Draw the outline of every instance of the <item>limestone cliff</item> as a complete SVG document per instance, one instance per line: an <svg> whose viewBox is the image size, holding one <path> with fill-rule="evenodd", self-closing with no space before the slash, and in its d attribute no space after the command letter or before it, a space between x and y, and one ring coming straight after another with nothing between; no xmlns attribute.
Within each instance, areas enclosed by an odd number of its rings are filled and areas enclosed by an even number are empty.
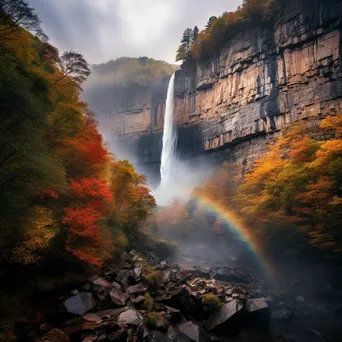
<svg viewBox="0 0 342 342"><path fill-rule="evenodd" d="M342 52L342 0L311 0L305 5L291 5L277 22L273 30L262 28L242 32L226 43L220 54L206 63L189 66L176 72L175 95L175 113L179 129L178 152L188 157L206 154L218 161L227 160L233 161L243 168L262 154L271 140L278 135L281 129L298 120L308 120L313 127L318 125L321 118L329 114L342 113L342 72L341 68ZM144 101L138 101L134 103L139 110L114 111L109 113L107 127L119 139L128 139L132 144L131 148L143 164L158 163L161 149L161 130L163 122L164 104L166 93L166 83L162 87L158 87L158 104L153 100L155 92L144 89L140 94Z"/></svg>

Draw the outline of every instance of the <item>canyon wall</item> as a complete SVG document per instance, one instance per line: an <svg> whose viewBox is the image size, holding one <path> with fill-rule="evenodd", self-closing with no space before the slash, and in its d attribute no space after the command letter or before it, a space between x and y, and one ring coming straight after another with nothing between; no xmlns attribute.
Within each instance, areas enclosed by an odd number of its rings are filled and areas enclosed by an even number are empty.
<svg viewBox="0 0 342 342"><path fill-rule="evenodd" d="M267 150L267 146L280 134L280 130L299 120L306 120L314 132L322 118L328 114L342 114L342 73L341 69L342 51L342 0L311 0L305 5L291 5L276 24L273 30L261 27L243 32L227 43L219 55L206 63L184 68L176 72L175 87L175 115L179 131L178 150L180 155L188 158L204 155L212 159L214 163L226 160L234 162L243 170L249 167L254 160L259 157ZM160 159L163 116L165 108L166 84L157 87L159 96L149 89L144 96L140 106L136 103L137 110L133 111L128 107L120 112L116 111L107 114L106 126L116 139L125 145L137 156L138 163L158 165Z"/></svg>

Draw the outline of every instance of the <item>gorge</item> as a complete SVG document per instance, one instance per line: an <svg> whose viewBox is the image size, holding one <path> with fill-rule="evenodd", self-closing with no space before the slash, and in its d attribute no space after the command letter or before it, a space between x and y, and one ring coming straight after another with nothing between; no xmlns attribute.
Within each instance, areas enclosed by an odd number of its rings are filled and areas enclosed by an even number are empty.
<svg viewBox="0 0 342 342"><path fill-rule="evenodd" d="M342 109L341 54L342 49L341 22L342 5L340 1L326 0L315 0L314 6L309 2L289 2L285 11L273 27L259 27L242 31L226 43L218 55L210 58L207 62L185 65L175 73L175 90L174 113L177 123L177 153L180 159L192 160L196 163L204 158L213 166L227 160L234 163L244 173L255 160L263 154L284 128L299 120L306 121L310 128L311 134L315 135L321 119L330 114L336 114ZM111 97L111 101L95 101L87 89L84 96L96 113L106 131L107 140L127 152L132 160L156 182L160 182L159 167L161 158L162 134L168 77L146 87L135 87L126 98L114 92L102 93L103 98Z"/></svg>

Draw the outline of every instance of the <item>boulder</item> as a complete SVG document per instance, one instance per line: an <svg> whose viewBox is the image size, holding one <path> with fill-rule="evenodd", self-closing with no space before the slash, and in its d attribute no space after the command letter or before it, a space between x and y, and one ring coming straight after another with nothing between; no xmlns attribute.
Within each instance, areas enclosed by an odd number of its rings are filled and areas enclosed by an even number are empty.
<svg viewBox="0 0 342 342"><path fill-rule="evenodd" d="M249 280L245 278L240 275L236 274L237 273L233 270L227 269L223 268L225 269L220 269L214 274L213 278L220 281L231 282L236 283L249 284Z"/></svg>
<svg viewBox="0 0 342 342"><path fill-rule="evenodd" d="M169 317L169 320L174 323L181 322L183 319L183 315L182 317L181 311L175 308L167 306L165 306L166 311Z"/></svg>
<svg viewBox="0 0 342 342"><path fill-rule="evenodd" d="M191 321L182 324L178 326L178 330L192 341L199 342L205 342L210 341L212 340L208 333L202 328L196 325Z"/></svg>
<svg viewBox="0 0 342 342"><path fill-rule="evenodd" d="M147 286L143 285L145 284L140 283L140 284L133 285L129 287L126 289L126 293L129 295L134 294L139 294L143 293L147 290Z"/></svg>
<svg viewBox="0 0 342 342"><path fill-rule="evenodd" d="M143 302L145 299L145 297L141 295L140 295L134 299L134 303L138 304L139 303Z"/></svg>
<svg viewBox="0 0 342 342"><path fill-rule="evenodd" d="M100 286L106 289L110 289L114 286L111 284L105 279L101 277L97 277L90 280L90 281L92 284Z"/></svg>
<svg viewBox="0 0 342 342"><path fill-rule="evenodd" d="M128 270L120 270L118 273L117 277L114 279L119 282L125 286L128 286L129 284L129 279L132 275L132 272L134 271Z"/></svg>
<svg viewBox="0 0 342 342"><path fill-rule="evenodd" d="M191 339L192 341L199 342L200 340L200 336L199 327L191 322L193 321L189 321L187 322L182 324L178 326L179 331L180 331L185 335Z"/></svg>
<svg viewBox="0 0 342 342"><path fill-rule="evenodd" d="M268 329L270 325L270 311L265 298L259 298L255 299L249 299L246 301L245 308L249 315L249 319L248 322L251 327L254 327L258 329Z"/></svg>
<svg viewBox="0 0 342 342"><path fill-rule="evenodd" d="M98 339L98 336L96 335L90 335L86 337L81 341L84 342L92 342Z"/></svg>
<svg viewBox="0 0 342 342"><path fill-rule="evenodd" d="M110 292L109 294L112 299L114 303L120 306L121 306L125 305L129 297L123 292L119 289L113 288Z"/></svg>
<svg viewBox="0 0 342 342"><path fill-rule="evenodd" d="M44 335L37 341L42 342L69 342L71 341L69 337L65 333L58 329L54 329L56 328L52 329Z"/></svg>
<svg viewBox="0 0 342 342"><path fill-rule="evenodd" d="M239 327L242 320L242 316L243 316L242 312L243 306L238 300L234 300L225 304L211 314L208 319L205 323L205 327L210 331L216 328L222 328L222 326L235 326L235 329Z"/></svg>
<svg viewBox="0 0 342 342"><path fill-rule="evenodd" d="M64 305L67 311L74 314L82 315L89 311L90 310L96 305L96 301L95 300L92 293L86 292L82 292L80 293L67 299L64 303Z"/></svg>
<svg viewBox="0 0 342 342"><path fill-rule="evenodd" d="M82 316L82 317L85 321L90 322L98 322L98 323L102 322L102 318L98 315L93 313L88 313Z"/></svg>
<svg viewBox="0 0 342 342"><path fill-rule="evenodd" d="M103 319L113 319L117 318L120 314L126 310L126 308L120 308L118 309L112 309L97 311L99 312L95 313Z"/></svg>
<svg viewBox="0 0 342 342"><path fill-rule="evenodd" d="M120 314L118 318L118 322L121 323L123 323L128 325L132 325L139 326L143 319L139 312L136 312L138 311L132 309L128 309Z"/></svg>
<svg viewBox="0 0 342 342"><path fill-rule="evenodd" d="M259 298L255 299L249 299L246 301L245 308L248 313L250 313L262 310L269 310L267 303L265 298Z"/></svg>

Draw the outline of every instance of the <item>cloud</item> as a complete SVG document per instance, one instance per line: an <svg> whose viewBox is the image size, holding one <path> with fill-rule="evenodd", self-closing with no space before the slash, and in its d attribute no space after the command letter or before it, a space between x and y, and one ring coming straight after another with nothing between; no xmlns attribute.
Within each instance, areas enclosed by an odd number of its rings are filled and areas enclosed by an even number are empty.
<svg viewBox="0 0 342 342"><path fill-rule="evenodd" d="M197 25L202 28L210 16L219 15L223 12L234 10L243 1L239 0L182 0L76 0L28 0L31 5L36 11L43 22L43 27L53 43L62 51L71 49L82 53L90 63L100 63L116 57L127 56L133 57L146 56L170 62L174 62L175 55L180 39L185 28Z"/></svg>

